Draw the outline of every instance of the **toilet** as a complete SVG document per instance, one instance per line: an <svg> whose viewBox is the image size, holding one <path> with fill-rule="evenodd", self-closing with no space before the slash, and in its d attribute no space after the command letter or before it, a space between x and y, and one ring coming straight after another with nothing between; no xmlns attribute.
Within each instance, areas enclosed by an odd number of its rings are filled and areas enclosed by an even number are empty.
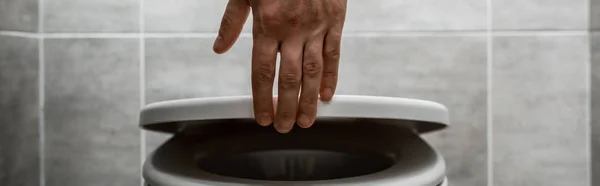
<svg viewBox="0 0 600 186"><path fill-rule="evenodd" d="M446 128L449 124L448 109L444 106L434 102L412 99L370 96L336 95L331 101L318 103L317 119L312 127L307 129L296 127L288 134L278 134L273 127L262 127L253 120L252 96L242 96L186 99L152 103L143 108L140 115L140 127L146 130L173 134L171 138L162 144L148 156L143 165L143 176L146 186L204 186L227 185L299 185L412 186L447 186L446 165L443 156L420 137L420 134L436 131Z"/></svg>

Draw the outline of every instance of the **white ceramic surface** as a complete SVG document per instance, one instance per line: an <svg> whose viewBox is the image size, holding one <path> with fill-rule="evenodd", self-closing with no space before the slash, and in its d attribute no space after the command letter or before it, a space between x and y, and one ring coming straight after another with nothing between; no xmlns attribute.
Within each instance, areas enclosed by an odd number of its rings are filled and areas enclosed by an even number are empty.
<svg viewBox="0 0 600 186"><path fill-rule="evenodd" d="M218 175L200 169L196 162L198 157L210 150L211 146L198 141L194 142L183 140L173 140L164 144L149 156L143 166L143 176L148 184L155 186L204 186L227 185L243 186L248 185L279 186L294 186L298 185L307 186L360 186L364 185L381 186L437 186L445 180L446 172L446 164L442 155L430 146L417 134L405 133L395 138L398 142L390 152L400 154L391 167L381 171L365 175L335 179L308 181L273 181L248 179ZM250 146L264 142L260 138L265 133L256 133L210 140L216 146L222 146L226 144L235 144L245 140ZM357 139L343 135L337 139L352 141ZM321 139L317 134L313 139ZM232 145L229 149L236 148ZM274 162L282 161L273 159ZM190 144L197 143L197 145Z"/></svg>
<svg viewBox="0 0 600 186"><path fill-rule="evenodd" d="M413 99L370 96L336 95L330 102L318 102L317 120L320 118L346 118L387 119L389 123L398 120L407 120L416 121L420 125L432 125L432 128L440 129L449 124L449 120L448 111L446 107L438 103L428 101ZM203 98L176 100L153 103L146 106L142 111L140 117L140 126L144 128L153 125L167 125L173 122L183 121L206 120L233 119L246 119L254 117L251 96L233 96L231 97L223 97ZM173 133L176 131L161 131Z"/></svg>
<svg viewBox="0 0 600 186"><path fill-rule="evenodd" d="M367 96L336 95L330 102L319 102L318 106L317 119L350 119L354 118L367 119L376 119L380 122L408 125L414 127L425 125L432 130L442 129L449 124L448 109L444 106L434 102L413 99ZM420 138L418 134L403 136L412 143L403 145L405 149L402 159L407 162L400 161L385 171L362 176L326 181L304 182L300 185L367 185L422 186L435 186L445 180L445 161L441 155ZM188 99L160 102L147 105L142 111L140 117L140 126L147 129L151 129L165 132L176 133L177 127L150 127L152 126L175 125L182 121L201 121L193 123L201 125L203 120L253 119L252 96L235 96L233 97L223 97ZM186 156L193 156L195 154L171 152L167 154L178 154L183 157L162 158L158 161L173 161L165 165L179 165L173 169L196 175L191 177L157 168L154 163L158 150L151 154L144 164L143 173L145 179L151 186L188 186L225 185L283 185L279 182L250 180L219 176L199 170L194 163L194 159ZM413 160L409 157L436 157L427 160L419 161ZM418 167L407 170L407 164L413 164ZM181 149L188 149L190 145L181 145ZM185 161L190 163L176 162L175 161Z"/></svg>

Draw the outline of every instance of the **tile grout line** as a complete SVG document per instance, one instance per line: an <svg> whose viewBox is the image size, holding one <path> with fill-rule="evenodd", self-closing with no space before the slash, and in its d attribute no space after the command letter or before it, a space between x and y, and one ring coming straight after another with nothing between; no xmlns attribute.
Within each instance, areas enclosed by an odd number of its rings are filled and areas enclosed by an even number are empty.
<svg viewBox="0 0 600 186"><path fill-rule="evenodd" d="M0 35L7 36L19 37L26 38L32 38L36 39L39 38L39 34L27 32L9 31L0 31Z"/></svg>
<svg viewBox="0 0 600 186"><path fill-rule="evenodd" d="M588 150L587 148L588 160L588 174L587 174L589 185L593 185L593 157L592 150L593 146L592 139L593 141L592 134L592 118L591 114L592 106L592 68L592 54L593 34L590 32L587 38L588 43L589 51L587 58L586 63L587 70L586 71L587 75L584 81L587 81L586 86L587 84L587 92L588 96L586 112L587 117L586 118L587 128L586 132L587 138L587 143Z"/></svg>
<svg viewBox="0 0 600 186"><path fill-rule="evenodd" d="M146 61L145 54L145 16L144 18L145 7L144 0L139 0L139 26L139 58L140 63L139 68L139 81L140 107L140 111L145 105L145 65ZM146 134L145 130L137 129L140 130L140 182L141 186L144 186L145 182L143 175L143 167L145 160L146 156Z"/></svg>
<svg viewBox="0 0 600 186"><path fill-rule="evenodd" d="M35 33L35 37L38 41L38 58L39 62L38 67L39 88L38 92L39 110L38 112L39 116L38 130L39 130L39 158L40 163L39 167L40 171L40 178L39 182L40 186L45 186L46 184L45 162L46 158L45 145L46 136L45 125L46 125L45 120L45 68L45 39L43 36L43 32L45 32L44 26L45 26L44 20L45 8L44 4L44 0L38 0L38 24L37 33Z"/></svg>
<svg viewBox="0 0 600 186"><path fill-rule="evenodd" d="M587 69L587 74L585 79L588 88L587 92L588 96L586 112L587 117L586 118L587 128L586 132L587 138L586 137L587 143L588 164L588 171L587 175L588 179L588 185L591 186L594 184L593 173L593 148L592 119L592 93L592 68L593 58L592 60L593 48L593 36L594 32L592 18L592 10L593 8L591 0L587 0L588 14L588 35L587 39L588 43L588 58L586 63Z"/></svg>
<svg viewBox="0 0 600 186"><path fill-rule="evenodd" d="M493 0L487 0L487 24L486 35L487 39L486 46L487 63L486 67L487 81L487 99L487 115L486 119L487 125L486 129L487 143L487 186L494 186L493 157L493 144L493 104L493 83L493 43L494 39L493 24Z"/></svg>
<svg viewBox="0 0 600 186"><path fill-rule="evenodd" d="M39 118L38 131L39 129L39 141L40 175L40 186L45 186L45 61L45 57L44 50L45 52L44 42L44 38L38 38L38 55L39 65L38 63L39 87L38 94L39 108L38 112Z"/></svg>
<svg viewBox="0 0 600 186"><path fill-rule="evenodd" d="M588 31L537 31L533 32L525 31L491 31L491 28L490 31L480 32L463 31L451 32L395 32L372 32L350 33L344 33L344 37L379 37L383 36L408 37L428 37L451 36L484 36L491 32L491 35L498 36L569 36L586 35ZM54 33L46 34L46 37L53 38L128 38L138 38L141 34L145 38L214 38L215 33L209 33ZM243 33L239 36L242 38L252 38L251 33Z"/></svg>
<svg viewBox="0 0 600 186"><path fill-rule="evenodd" d="M589 34L590 30L540 31L494 31L490 29L484 31L429 31L403 32L364 32L344 33L344 37L437 37L460 36L485 36L489 35L502 37L529 36L579 36ZM215 33L210 32L204 33L146 33L141 31L138 33L38 33L23 32L13 31L0 31L0 35L31 38L67 39L78 38L117 38L115 39L124 38L169 38L214 38ZM251 38L251 33L243 33L239 36L242 38Z"/></svg>
<svg viewBox="0 0 600 186"><path fill-rule="evenodd" d="M587 35L588 31L584 30L568 31L538 31L534 32L520 31L495 31L492 29L489 30L491 36L509 37L526 36L554 36L552 37L561 36L578 36Z"/></svg>

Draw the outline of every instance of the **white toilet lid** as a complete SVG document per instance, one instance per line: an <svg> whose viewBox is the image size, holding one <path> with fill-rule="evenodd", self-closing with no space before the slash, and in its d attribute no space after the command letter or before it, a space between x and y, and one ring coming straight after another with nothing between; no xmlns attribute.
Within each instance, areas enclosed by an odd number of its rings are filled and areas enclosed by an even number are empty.
<svg viewBox="0 0 600 186"><path fill-rule="evenodd" d="M330 101L326 102L319 101L317 111L317 121L321 118L334 119L338 118L341 119L358 118L363 119L377 119L391 124L404 125L414 128L416 132L422 133L442 129L449 125L449 120L448 111L446 107L438 103L428 101L413 99L371 96L337 95ZM194 124L202 124L202 121L228 120L231 119L249 119L254 118L252 100L252 96L233 96L229 97L222 97L202 98L175 100L149 104L142 109L140 117L140 126L146 129L163 132L175 133L182 129L179 122L191 121L195 121Z"/></svg>

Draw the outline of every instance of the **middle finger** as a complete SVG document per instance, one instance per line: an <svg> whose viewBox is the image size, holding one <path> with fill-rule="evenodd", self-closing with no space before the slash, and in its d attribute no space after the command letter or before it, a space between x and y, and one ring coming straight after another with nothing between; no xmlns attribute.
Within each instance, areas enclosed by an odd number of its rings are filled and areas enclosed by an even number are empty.
<svg viewBox="0 0 600 186"><path fill-rule="evenodd" d="M296 120L297 107L298 103L298 96L300 88L302 75L302 61L304 45L304 41L299 38L295 38L288 40L284 40L280 48L281 54L281 60L279 73L278 92L278 100L275 121L275 127L278 132L283 133L289 132L293 127Z"/></svg>

